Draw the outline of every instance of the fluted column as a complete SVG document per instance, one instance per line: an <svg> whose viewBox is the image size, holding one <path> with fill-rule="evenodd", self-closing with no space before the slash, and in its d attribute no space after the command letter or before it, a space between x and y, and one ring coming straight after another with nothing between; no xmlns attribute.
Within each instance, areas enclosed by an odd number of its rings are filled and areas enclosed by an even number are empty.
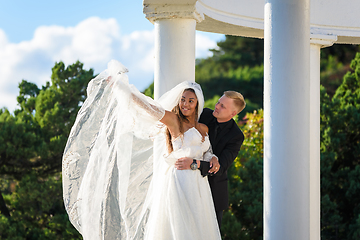
<svg viewBox="0 0 360 240"><path fill-rule="evenodd" d="M309 163L310 145L309 141L310 129L310 62L310 24L309 20L310 16L309 0L265 0L264 31L264 240L304 240L310 238L310 226L309 222L310 206L310 190Z"/></svg>
<svg viewBox="0 0 360 240"><path fill-rule="evenodd" d="M164 93L182 81L195 81L195 41L196 23L203 20L203 16L196 11L195 5L168 5L153 4L149 5L144 5L144 12L149 20L155 24L155 58L154 81L154 98L157 99Z"/></svg>
<svg viewBox="0 0 360 240"><path fill-rule="evenodd" d="M318 35L312 34L310 42L310 222L310 240L320 240L321 237L320 226L321 195L320 190L320 48L331 46L337 39L337 37L332 35Z"/></svg>

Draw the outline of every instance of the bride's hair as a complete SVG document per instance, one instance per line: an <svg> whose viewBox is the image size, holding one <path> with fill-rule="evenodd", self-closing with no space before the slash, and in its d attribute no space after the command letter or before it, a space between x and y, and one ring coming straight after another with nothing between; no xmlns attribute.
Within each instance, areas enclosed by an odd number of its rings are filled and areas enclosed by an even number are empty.
<svg viewBox="0 0 360 240"><path fill-rule="evenodd" d="M179 107L179 102L172 110L172 112L176 114L178 118L180 134L183 135L184 131L183 126L183 122L189 122L189 121L186 116L183 115ZM166 132L166 141L167 145L168 153L171 153L173 150L173 148L171 140L171 135L169 130L167 127ZM197 100L197 104L195 110L195 118L197 121L198 117L198 109L199 103ZM196 96L195 90L191 88L186 88L183 92L183 93L187 91L193 92L195 95Z"/></svg>

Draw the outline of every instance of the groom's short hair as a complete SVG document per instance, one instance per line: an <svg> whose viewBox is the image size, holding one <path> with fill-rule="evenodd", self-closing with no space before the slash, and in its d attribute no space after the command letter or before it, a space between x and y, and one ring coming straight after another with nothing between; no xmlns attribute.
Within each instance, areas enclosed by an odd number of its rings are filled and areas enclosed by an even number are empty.
<svg viewBox="0 0 360 240"><path fill-rule="evenodd" d="M237 113L239 113L245 108L246 104L245 100L244 99L243 95L238 92L234 91L225 91L224 94L227 97L233 99L234 105L236 109Z"/></svg>

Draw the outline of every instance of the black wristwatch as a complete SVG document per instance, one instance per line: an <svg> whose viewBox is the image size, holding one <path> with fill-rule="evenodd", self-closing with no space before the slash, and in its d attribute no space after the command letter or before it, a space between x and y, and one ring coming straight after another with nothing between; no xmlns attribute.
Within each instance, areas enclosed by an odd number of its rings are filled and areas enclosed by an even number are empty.
<svg viewBox="0 0 360 240"><path fill-rule="evenodd" d="M190 166L191 169L193 170L197 170L198 167L197 162L194 158L193 161L193 162Z"/></svg>

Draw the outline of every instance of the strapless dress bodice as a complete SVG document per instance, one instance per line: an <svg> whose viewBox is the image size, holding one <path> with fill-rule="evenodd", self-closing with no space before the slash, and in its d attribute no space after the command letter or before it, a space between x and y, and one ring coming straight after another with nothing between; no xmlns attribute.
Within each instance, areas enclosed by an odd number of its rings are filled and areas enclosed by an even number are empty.
<svg viewBox="0 0 360 240"><path fill-rule="evenodd" d="M183 157L189 157L194 159L201 160L203 159L203 154L209 149L210 145L210 143L208 135L207 134L204 138L201 134L195 127L193 127L189 129L183 134L172 141L173 147L173 152L169 155L172 157L178 158Z"/></svg>

